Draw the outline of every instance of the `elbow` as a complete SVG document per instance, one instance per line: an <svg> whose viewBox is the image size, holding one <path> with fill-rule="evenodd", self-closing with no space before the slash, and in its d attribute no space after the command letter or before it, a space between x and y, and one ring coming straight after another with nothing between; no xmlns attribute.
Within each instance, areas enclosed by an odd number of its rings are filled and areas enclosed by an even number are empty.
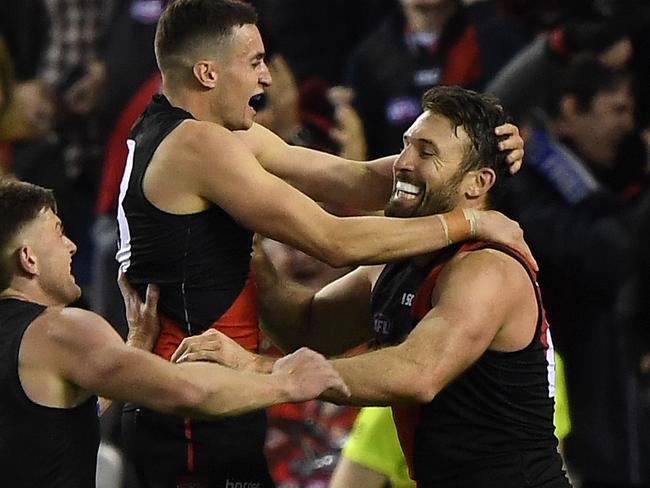
<svg viewBox="0 0 650 488"><path fill-rule="evenodd" d="M420 376L418 381L414 381L410 384L406 393L408 400L420 404L430 403L436 396L440 390L439 386L424 374Z"/></svg>
<svg viewBox="0 0 650 488"><path fill-rule="evenodd" d="M335 237L331 234L322 240L316 254L319 260L334 268L341 268L353 265L358 263L358 259L352 254L350 247L343 239Z"/></svg>
<svg viewBox="0 0 650 488"><path fill-rule="evenodd" d="M333 253L327 255L323 260L325 263L334 268L341 268L350 267L359 264L360 260L355 256L349 255L343 248L339 248L341 249Z"/></svg>
<svg viewBox="0 0 650 488"><path fill-rule="evenodd" d="M184 379L177 382L169 398L168 410L172 413L191 416L200 416L206 414L204 407L207 402L209 395L208 391L189 380ZM213 416L216 413L212 412Z"/></svg>
<svg viewBox="0 0 650 488"><path fill-rule="evenodd" d="M430 385L423 385L417 389L414 393L412 398L415 402L423 404L429 403L433 401L438 392L438 389L433 387Z"/></svg>

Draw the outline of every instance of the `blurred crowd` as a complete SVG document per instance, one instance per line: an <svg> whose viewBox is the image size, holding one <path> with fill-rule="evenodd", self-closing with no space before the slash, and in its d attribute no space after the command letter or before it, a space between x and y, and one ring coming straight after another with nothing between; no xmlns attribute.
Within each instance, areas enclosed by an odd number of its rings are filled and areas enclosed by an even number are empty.
<svg viewBox="0 0 650 488"><path fill-rule="evenodd" d="M289 142L362 160L400 152L403 132L420 113L420 97L426 89L443 83L497 94L526 139L525 167L510 181L500 209L520 222L541 269L539 277L556 348L563 360L571 430L562 443L565 462L576 487L650 487L650 315L646 300L650 297L650 41L650 2L641 0L255 0L273 81L257 120ZM72 267L84 292L80 305L102 314L125 336L124 310L116 283L116 210L129 130L161 83L153 52L153 36L165 0L3 0L0 4L0 176L22 179L54 189L66 231L80 247ZM266 451L278 487L327 487L357 410L313 401L303 405L271 409ZM277 268L308 286L319 287L349 271L331 268L282 244L268 241ZM119 446L119 436L109 416L104 422L105 442ZM327 208L338 215L355 215L356 209Z"/></svg>

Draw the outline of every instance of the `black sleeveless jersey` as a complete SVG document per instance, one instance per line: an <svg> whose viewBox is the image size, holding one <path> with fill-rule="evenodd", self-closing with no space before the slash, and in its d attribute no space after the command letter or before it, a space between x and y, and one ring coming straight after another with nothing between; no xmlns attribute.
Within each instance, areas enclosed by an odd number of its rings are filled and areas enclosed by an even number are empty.
<svg viewBox="0 0 650 488"><path fill-rule="evenodd" d="M458 252L494 247L518 260L526 269L534 286L538 304L538 319L533 339L527 347L515 352L500 352L488 350L469 368L437 394L432 402L418 407L392 407L401 443L414 478L420 487L515 488L529 487L562 488L570 486L563 472L553 427L554 365L552 342L534 273L522 258L510 249L486 243L472 243L461 247L455 246L440 255L426 267L419 266L409 260L386 266L373 289L372 306L376 342L379 346L400 343L431 308L431 294L438 276L445 264Z"/></svg>
<svg viewBox="0 0 650 488"><path fill-rule="evenodd" d="M36 404L27 397L20 382L18 370L19 349L25 331L33 321L45 310L45 306L14 299L2 299L0 303L0 362L3 366L0 370L0 464L3 470L2 486L9 488L87 488L95 486L96 459L99 442L99 429L95 396L75 408L51 408Z"/></svg>
<svg viewBox="0 0 650 488"><path fill-rule="evenodd" d="M120 189L118 216L120 236L120 246L117 257L129 280L144 295L145 284L154 283L160 285L159 311L181 328L186 335L198 334L210 327L232 306L248 285L252 232L240 225L222 209L216 206L194 214L171 214L158 209L144 196L143 177L154 153L164 138L184 120L192 118L191 114L170 104L164 96L156 95L134 127L128 140L129 154ZM249 300L243 312L247 320L257 325L257 311ZM182 167L183 160L176 163ZM174 180L167 183L173 186Z"/></svg>

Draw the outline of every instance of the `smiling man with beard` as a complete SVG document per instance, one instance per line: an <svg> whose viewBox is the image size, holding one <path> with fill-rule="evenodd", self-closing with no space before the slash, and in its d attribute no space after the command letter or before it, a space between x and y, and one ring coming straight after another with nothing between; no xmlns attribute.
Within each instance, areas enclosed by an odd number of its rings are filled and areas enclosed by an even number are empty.
<svg viewBox="0 0 650 488"><path fill-rule="evenodd" d="M160 286L161 332L153 352L168 359L183 339L213 328L222 331L252 352L258 348L258 314L250 258L253 230L303 251L331 265L373 264L441 249L450 243L467 239L473 234L511 244L528 253L518 225L495 212L484 212L467 219L459 211L441 217L427 216L407 220L378 217L337 218L322 210L313 200L364 209L381 208L390 194L392 156L370 162L357 162L287 144L271 132L253 122L265 88L272 84L253 7L245 3L228 0L176 0L168 5L158 23L155 39L156 58L162 74L162 94L155 96L135 126L127 143L129 152L121 186L118 214L120 245L117 258L130 283L143 295L148 282ZM271 486L262 452L265 434L265 413L261 412L219 422L192 422L179 416L163 416L137 405L128 405L123 418L127 451L144 486L220 486L243 483ZM517 170L522 154L522 141L515 126L507 125L496 129L509 137L500 143ZM448 234L439 224L448 223Z"/></svg>
<svg viewBox="0 0 650 488"><path fill-rule="evenodd" d="M260 251L254 261L259 285L261 310L270 337L288 351L305 344L327 355L337 355L371 338L380 349L350 358L332 360L335 367L349 385L353 396L326 395L331 401L364 405L392 405L402 447L418 487L517 488L526 487L569 488L553 432L554 367L552 342L533 268L524 256L507 246L476 240L380 267L361 267L315 293L281 277ZM387 215L411 218L459 209L471 219L476 211L488 209L508 177L507 167L490 128L504 121L504 112L493 98L455 87L434 87L423 96L423 113L404 134L404 148L394 164L394 190L385 209ZM214 332L186 340L174 357L178 361L209 359L231 366L264 369L264 360L244 351L223 335ZM448 232L451 218L439 223Z"/></svg>

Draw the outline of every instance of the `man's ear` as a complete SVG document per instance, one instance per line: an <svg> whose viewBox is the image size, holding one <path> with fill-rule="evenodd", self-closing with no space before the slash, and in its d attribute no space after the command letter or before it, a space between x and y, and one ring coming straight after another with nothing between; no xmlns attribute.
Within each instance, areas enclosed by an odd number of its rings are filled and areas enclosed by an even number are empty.
<svg viewBox="0 0 650 488"><path fill-rule="evenodd" d="M493 169L486 167L477 170L468 172L464 179L464 193L468 199L473 199L478 198L486 194L494 184L496 180L496 174Z"/></svg>
<svg viewBox="0 0 650 488"><path fill-rule="evenodd" d="M218 69L217 65L214 61L202 60L193 65L193 74L196 80L204 87L210 89L215 87L218 79Z"/></svg>
<svg viewBox="0 0 650 488"><path fill-rule="evenodd" d="M23 272L30 275L39 275L38 260L31 246L26 245L21 247L17 251L16 256L18 269Z"/></svg>

